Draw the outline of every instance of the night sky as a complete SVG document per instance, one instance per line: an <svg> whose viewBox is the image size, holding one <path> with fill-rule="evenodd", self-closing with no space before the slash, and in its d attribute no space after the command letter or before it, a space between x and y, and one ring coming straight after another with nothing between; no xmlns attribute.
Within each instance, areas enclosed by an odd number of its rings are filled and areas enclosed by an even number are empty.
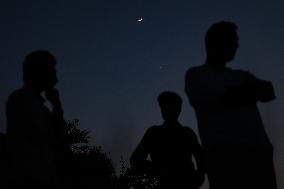
<svg viewBox="0 0 284 189"><path fill-rule="evenodd" d="M162 122L156 98L159 93L166 90L176 91L184 98L183 109L180 121L196 131L196 120L193 110L189 105L184 90L184 76L187 69L192 66L203 64L205 60L204 36L209 26L218 21L227 20L235 22L239 28L240 47L234 60L230 66L251 71L257 76L264 79L271 80L274 84L277 100L267 104L259 104L267 132L275 148L275 154L274 158L279 188L284 188L284 160L284 84L284 1L254 1L240 0L236 1L220 0L209 1L173 0L92 0L70 1L54 0L45 1L31 0L10 0L0 2L0 89L0 131L5 132L6 127L5 114L5 102L8 96L13 90L22 86L22 63L25 55L34 50L45 49L53 53L59 62L57 66L59 81L57 87L60 91L65 111L65 118L71 120L75 118L79 118L81 127L92 131L92 142L103 147L105 151L110 153L117 166L121 155L127 160L148 127Z"/></svg>

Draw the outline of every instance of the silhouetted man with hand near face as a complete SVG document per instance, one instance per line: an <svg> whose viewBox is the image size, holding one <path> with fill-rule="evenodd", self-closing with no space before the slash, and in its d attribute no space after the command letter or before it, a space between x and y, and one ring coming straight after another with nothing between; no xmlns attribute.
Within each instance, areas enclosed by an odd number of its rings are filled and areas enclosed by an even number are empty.
<svg viewBox="0 0 284 189"><path fill-rule="evenodd" d="M172 189L176 188L181 189L196 189L200 187L204 180L204 176L203 163L201 155L201 149L196 134L188 127L183 127L178 120L182 107L182 99L176 93L170 92L164 92L159 95L158 100L161 110L162 116L164 120L163 124L159 126L152 126L147 130L140 143L132 155L130 161L131 164L139 170L142 170L150 172L160 178L160 189ZM197 169L195 169L192 159L192 155L194 157L197 165ZM150 155L150 160L146 159Z"/></svg>
<svg viewBox="0 0 284 189"><path fill-rule="evenodd" d="M40 50L33 52L26 56L23 65L23 75L24 85L21 89L16 90L10 95L6 105L7 125L8 148L9 154L9 178L10 184L21 186L44 188L50 188L55 186L58 181L58 174L57 161L59 158L59 152L62 145L63 147L64 129L63 111L58 91L54 87L58 81L55 68L56 62L54 56L47 51ZM46 107L44 103L46 100L50 102L52 110Z"/></svg>
<svg viewBox="0 0 284 189"><path fill-rule="evenodd" d="M207 56L205 64L191 68L187 71L185 81L185 90L188 96L189 101L195 111L198 123L199 132L206 159L206 166L211 189L250 189L254 188L261 189L276 189L276 184L274 170L272 159L273 155L273 148L265 131L261 116L257 106L257 102L269 102L275 99L273 87L270 81L266 81L258 78L246 71L228 68L227 64L233 60L239 45L238 43L237 26L233 23L224 21L212 25L207 32L205 39Z"/></svg>

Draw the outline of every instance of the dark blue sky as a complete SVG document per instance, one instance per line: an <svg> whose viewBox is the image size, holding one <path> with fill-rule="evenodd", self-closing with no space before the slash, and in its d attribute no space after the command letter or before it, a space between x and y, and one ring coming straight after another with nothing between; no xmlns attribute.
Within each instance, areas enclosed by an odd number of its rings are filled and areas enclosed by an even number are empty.
<svg viewBox="0 0 284 189"><path fill-rule="evenodd" d="M102 146L105 150L110 152L115 161L122 155L127 159L148 127L161 122L156 96L164 90L174 90L184 98L184 110L181 117L182 123L191 127L196 131L196 122L193 111L188 103L183 90L184 84L184 75L189 66L203 64L205 59L204 40L204 35L209 26L215 22L222 20L229 20L238 24L239 28L240 47L235 60L230 66L249 70L261 78L273 81L278 99L270 104L260 105L263 118L267 131L275 148L275 161L279 188L284 188L284 183L279 180L284 177L284 121L283 117L284 107L284 48L283 44L284 40L284 1L249 1L244 0L234 1L217 0L213 1L167 0L105 0L75 1L51 0L47 1L25 0L12 0L0 2L0 87L0 102L2 106L0 113L0 130L5 132L5 101L12 90L21 86L22 82L21 64L25 55L33 50L40 49L50 50L58 60L57 68L60 82L57 86L61 93L66 119L78 118L81 122L81 126L92 131L93 142ZM143 17L143 22L138 22L139 17Z"/></svg>

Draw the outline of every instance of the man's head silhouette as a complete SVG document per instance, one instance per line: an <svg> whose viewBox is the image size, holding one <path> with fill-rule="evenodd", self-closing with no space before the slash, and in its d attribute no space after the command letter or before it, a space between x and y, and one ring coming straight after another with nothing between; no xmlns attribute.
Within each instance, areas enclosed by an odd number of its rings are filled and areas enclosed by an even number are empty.
<svg viewBox="0 0 284 189"><path fill-rule="evenodd" d="M208 30L205 37L206 50L207 54L207 62L210 63L220 64L224 64L233 60L239 45L238 42L237 27L235 23L225 21L221 21L212 25Z"/></svg>
<svg viewBox="0 0 284 189"><path fill-rule="evenodd" d="M177 121L181 111L182 107L182 98L177 94L173 92L165 91L167 92L162 92L158 97L158 102L160 106L163 119L166 121L171 122L175 122Z"/></svg>
<svg viewBox="0 0 284 189"><path fill-rule="evenodd" d="M44 50L37 50L39 51L34 51L27 55L25 58L23 65L23 80L25 84L32 87L38 89L36 90L43 91L48 90L53 88L58 81L57 79L55 66L56 64L56 60L54 56L49 52Z"/></svg>

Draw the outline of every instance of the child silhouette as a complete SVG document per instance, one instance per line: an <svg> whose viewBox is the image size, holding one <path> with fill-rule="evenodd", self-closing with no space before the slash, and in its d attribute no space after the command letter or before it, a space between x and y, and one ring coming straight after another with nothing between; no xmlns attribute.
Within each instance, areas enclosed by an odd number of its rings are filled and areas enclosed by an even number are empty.
<svg viewBox="0 0 284 189"><path fill-rule="evenodd" d="M189 127L185 127L180 124L178 120L182 107L182 100L180 96L173 92L164 92L159 95L158 100L161 109L161 113L164 120L163 124L159 126L152 126L147 130L140 143L130 158L130 162L132 166L136 167L137 170L143 171L158 176L160 180L160 188L180 188L195 189L200 187L204 180L204 174L201 153L201 148L196 135ZM192 159L193 155L196 162L197 168L195 169ZM150 154L150 160L146 159Z"/></svg>

